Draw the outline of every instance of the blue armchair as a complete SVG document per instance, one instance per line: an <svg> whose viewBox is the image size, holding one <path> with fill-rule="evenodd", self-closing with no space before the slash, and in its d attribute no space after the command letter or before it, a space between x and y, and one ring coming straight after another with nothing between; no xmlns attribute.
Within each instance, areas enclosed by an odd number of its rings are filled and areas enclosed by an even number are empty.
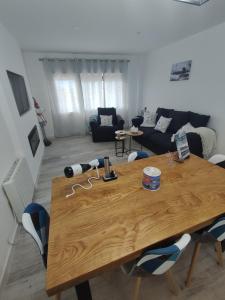
<svg viewBox="0 0 225 300"><path fill-rule="evenodd" d="M120 130L122 130L124 125L124 121L120 116L116 114L116 109L114 108L98 108L98 115L90 121L90 127L91 129L93 142L114 141L115 139L115 131ZM100 115L112 115L112 126L101 126L101 122Z"/></svg>

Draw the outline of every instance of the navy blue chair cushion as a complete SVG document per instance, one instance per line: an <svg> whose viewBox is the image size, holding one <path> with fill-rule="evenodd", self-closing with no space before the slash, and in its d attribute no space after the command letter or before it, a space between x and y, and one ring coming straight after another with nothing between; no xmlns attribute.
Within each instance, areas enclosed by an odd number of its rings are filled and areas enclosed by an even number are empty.
<svg viewBox="0 0 225 300"><path fill-rule="evenodd" d="M112 115L112 120L113 126L117 125L118 120L117 122L117 120L116 109L112 107L110 108L100 108L99 106L98 111L98 121L100 126L101 122L100 115L110 115L108 116Z"/></svg>

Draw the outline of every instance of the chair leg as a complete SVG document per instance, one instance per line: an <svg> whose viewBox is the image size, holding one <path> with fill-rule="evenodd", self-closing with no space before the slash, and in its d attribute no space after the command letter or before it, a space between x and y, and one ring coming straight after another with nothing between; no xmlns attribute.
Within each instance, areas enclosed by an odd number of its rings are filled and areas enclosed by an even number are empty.
<svg viewBox="0 0 225 300"><path fill-rule="evenodd" d="M61 293L59 293L55 295L55 300L60 300L61 298Z"/></svg>
<svg viewBox="0 0 225 300"><path fill-rule="evenodd" d="M221 242L217 241L216 242L215 246L217 255L217 261L220 266L224 266L224 261L223 257L222 248Z"/></svg>
<svg viewBox="0 0 225 300"><path fill-rule="evenodd" d="M177 296L178 295L180 291L180 287L179 287L174 279L171 271L170 270L166 272L165 275L169 285L170 290Z"/></svg>
<svg viewBox="0 0 225 300"><path fill-rule="evenodd" d="M187 277L186 282L186 286L189 287L190 287L191 282L195 264L197 260L200 250L201 244L200 242L196 242L192 258L190 266Z"/></svg>
<svg viewBox="0 0 225 300"><path fill-rule="evenodd" d="M141 277L137 277L136 280L134 291L133 298L133 300L138 300L139 298L139 293L142 280L142 279Z"/></svg>

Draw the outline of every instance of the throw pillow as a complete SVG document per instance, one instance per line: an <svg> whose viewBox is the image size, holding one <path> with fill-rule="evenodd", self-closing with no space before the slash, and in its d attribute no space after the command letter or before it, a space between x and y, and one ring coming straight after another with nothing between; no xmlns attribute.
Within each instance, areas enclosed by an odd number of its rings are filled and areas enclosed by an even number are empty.
<svg viewBox="0 0 225 300"><path fill-rule="evenodd" d="M157 123L155 127L155 130L159 131L163 133L165 133L170 124L172 120L172 118L166 118L162 116L161 116Z"/></svg>
<svg viewBox="0 0 225 300"><path fill-rule="evenodd" d="M168 118L169 118L173 117L171 115L174 110L174 109L158 108L156 112L157 113L156 122L158 122L158 120L159 120L161 116Z"/></svg>
<svg viewBox="0 0 225 300"><path fill-rule="evenodd" d="M190 124L191 122L192 126L197 127L206 127L209 121L210 117L209 115L204 115L196 113L189 111L189 116Z"/></svg>
<svg viewBox="0 0 225 300"><path fill-rule="evenodd" d="M100 115L100 126L112 126L112 115Z"/></svg>
<svg viewBox="0 0 225 300"><path fill-rule="evenodd" d="M178 111L174 110L169 117L173 118L167 131L167 132L174 133L175 133L183 126L189 122L189 113L185 111Z"/></svg>
<svg viewBox="0 0 225 300"><path fill-rule="evenodd" d="M192 132L192 130L195 128L191 125L192 124L188 122L188 123L181 127L176 133L172 135L171 140L171 142L174 142L175 140L175 135L180 133L183 132L185 133Z"/></svg>
<svg viewBox="0 0 225 300"><path fill-rule="evenodd" d="M140 125L143 127L153 127L155 126L156 118L157 114L155 113L153 113L149 111L145 111L144 114L144 120L142 124Z"/></svg>

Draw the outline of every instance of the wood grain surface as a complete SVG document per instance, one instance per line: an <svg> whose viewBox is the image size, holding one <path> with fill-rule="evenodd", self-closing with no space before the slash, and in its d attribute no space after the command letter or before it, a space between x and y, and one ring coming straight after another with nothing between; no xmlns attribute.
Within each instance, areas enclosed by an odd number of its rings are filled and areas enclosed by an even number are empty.
<svg viewBox="0 0 225 300"><path fill-rule="evenodd" d="M193 155L183 163L170 163L167 154L113 166L119 176L117 180L109 182L95 181L92 190L85 190L78 188L75 195L69 198L64 197L71 192L71 185L75 183L86 184L88 176L95 173L87 172L81 176L68 179L61 177L53 179L52 186L51 218L50 227L46 289L49 296L95 276L100 272L116 267L140 255L144 249L169 238L178 236L185 232L192 232L210 223L218 216L225 212L225 170ZM147 166L158 167L162 171L160 191L154 192L143 189L142 184L143 168Z"/></svg>

